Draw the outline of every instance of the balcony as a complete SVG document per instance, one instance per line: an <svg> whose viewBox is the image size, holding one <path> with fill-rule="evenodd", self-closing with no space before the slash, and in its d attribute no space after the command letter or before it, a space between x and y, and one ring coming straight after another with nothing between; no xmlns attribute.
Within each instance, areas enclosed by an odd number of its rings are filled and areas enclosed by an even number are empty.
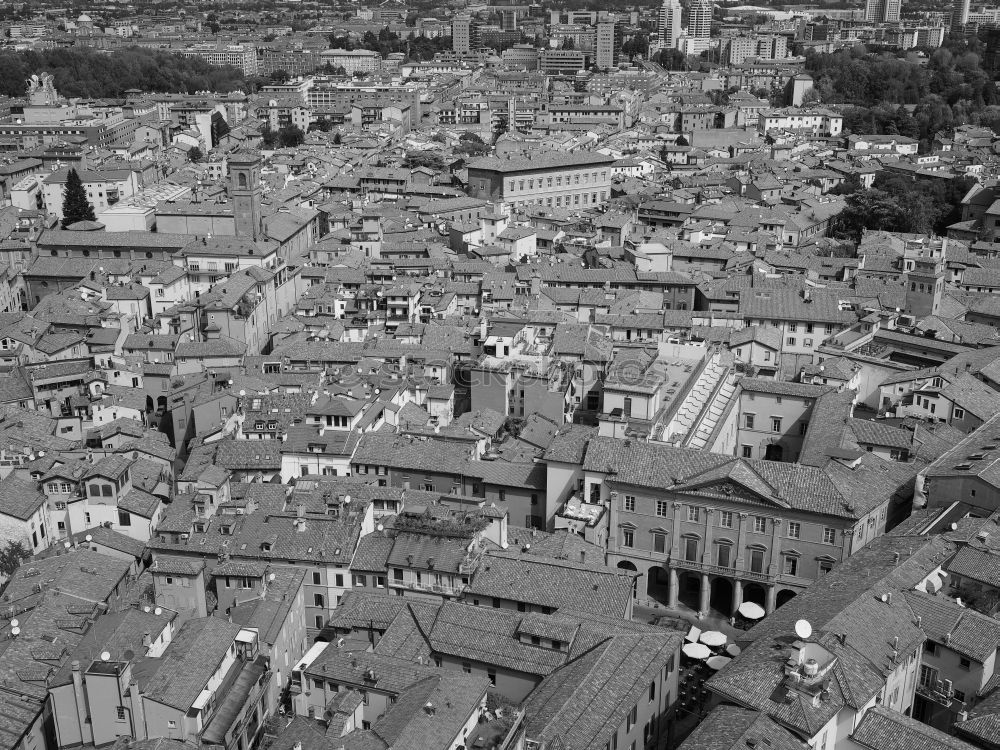
<svg viewBox="0 0 1000 750"><path fill-rule="evenodd" d="M710 574L719 575L768 583L774 583L777 577L765 573L761 573L728 567L677 558L672 558L669 563L675 568Z"/></svg>
<svg viewBox="0 0 1000 750"><path fill-rule="evenodd" d="M947 685L939 679L935 681L926 683L920 681L916 687L916 692L925 698L945 707L949 707L952 703L954 698L954 690L949 681Z"/></svg>
<svg viewBox="0 0 1000 750"><path fill-rule="evenodd" d="M445 584L434 584L427 582L418 582L414 580L393 580L389 582L391 588L399 588L424 593L432 594L442 596L451 596L456 597L462 595L465 590L465 586L452 586Z"/></svg>

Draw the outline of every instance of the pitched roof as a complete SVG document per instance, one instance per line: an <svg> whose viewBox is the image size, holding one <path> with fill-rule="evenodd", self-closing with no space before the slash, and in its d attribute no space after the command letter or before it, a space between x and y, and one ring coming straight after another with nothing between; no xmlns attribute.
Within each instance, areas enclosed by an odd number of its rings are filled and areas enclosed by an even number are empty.
<svg viewBox="0 0 1000 750"><path fill-rule="evenodd" d="M974 746L941 731L929 725L880 705L876 705L869 709L851 735L851 739L860 746L874 750L977 750Z"/></svg>

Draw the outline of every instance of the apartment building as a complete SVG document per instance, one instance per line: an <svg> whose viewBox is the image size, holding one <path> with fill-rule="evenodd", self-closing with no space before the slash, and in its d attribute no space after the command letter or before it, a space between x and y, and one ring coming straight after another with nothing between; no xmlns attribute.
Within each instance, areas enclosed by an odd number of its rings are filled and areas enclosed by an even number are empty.
<svg viewBox="0 0 1000 750"><path fill-rule="evenodd" d="M843 116L828 110L779 109L766 112L761 112L759 116L758 129L761 134L766 134L772 131L784 130L793 131L809 131L813 136L834 137L841 135L843 127Z"/></svg>

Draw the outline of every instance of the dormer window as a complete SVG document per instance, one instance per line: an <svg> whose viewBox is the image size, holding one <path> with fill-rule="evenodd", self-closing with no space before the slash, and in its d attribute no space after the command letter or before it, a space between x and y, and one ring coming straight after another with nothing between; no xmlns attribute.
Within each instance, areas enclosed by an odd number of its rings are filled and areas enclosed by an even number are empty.
<svg viewBox="0 0 1000 750"><path fill-rule="evenodd" d="M260 546L262 551L266 552L270 552L272 547L271 543L264 541L266 542L262 542Z"/></svg>

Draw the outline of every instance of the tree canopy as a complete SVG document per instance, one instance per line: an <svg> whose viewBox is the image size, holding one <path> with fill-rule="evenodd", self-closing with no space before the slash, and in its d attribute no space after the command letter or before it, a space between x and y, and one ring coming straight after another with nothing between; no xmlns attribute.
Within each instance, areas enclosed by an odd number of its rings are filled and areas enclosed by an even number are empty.
<svg viewBox="0 0 1000 750"><path fill-rule="evenodd" d="M232 67L215 67L200 58L135 47L112 51L108 54L84 47L22 51L0 50L0 95L19 97L25 94L25 82L32 74L44 71L53 73L56 90L66 97L121 97L129 89L157 92L179 92L190 93L207 90L225 92L244 89L245 81L242 72Z"/></svg>

